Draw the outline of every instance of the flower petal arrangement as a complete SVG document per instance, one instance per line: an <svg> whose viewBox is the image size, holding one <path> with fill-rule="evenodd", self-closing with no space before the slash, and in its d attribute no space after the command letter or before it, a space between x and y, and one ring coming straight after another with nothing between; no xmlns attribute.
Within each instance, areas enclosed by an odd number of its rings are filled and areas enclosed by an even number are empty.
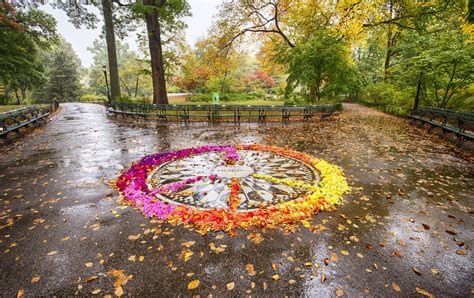
<svg viewBox="0 0 474 298"><path fill-rule="evenodd" d="M343 202L343 195L351 190L341 169L337 166L320 159L290 149L254 144L249 145L205 146L155 154L146 156L134 164L117 178L116 185L124 202L132 205L148 217L153 217L174 224L184 224L189 225L202 234L212 231L233 232L237 229L268 228L297 223L309 219L317 212L323 210L331 210Z"/></svg>

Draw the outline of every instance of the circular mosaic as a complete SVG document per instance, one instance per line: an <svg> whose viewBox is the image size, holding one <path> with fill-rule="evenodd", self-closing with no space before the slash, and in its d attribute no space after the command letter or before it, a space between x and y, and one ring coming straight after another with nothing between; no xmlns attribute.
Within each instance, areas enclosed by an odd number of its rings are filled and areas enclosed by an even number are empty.
<svg viewBox="0 0 474 298"><path fill-rule="evenodd" d="M293 224L307 219L320 210L330 209L342 202L342 196L349 188L341 170L336 166L308 155L288 149L261 145L236 145L232 146L206 146L173 151L146 156L119 177L116 183L124 202L131 204L147 216L154 217L175 224L183 223L192 225L201 233L220 230L231 231L237 228L264 227L271 227L283 224Z"/></svg>
<svg viewBox="0 0 474 298"><path fill-rule="evenodd" d="M275 182L255 177L257 174L296 181L300 181L306 184L313 184L319 182L319 174L314 167L296 159L270 152L253 150L236 150L239 159L230 164L222 152L212 151L175 160L160 165L149 175L147 183L150 189L154 189L196 177L210 177L215 174L216 179L204 179L184 186L178 192L165 192L158 194L158 197L171 203L183 204L200 208L224 208L228 206L227 199L231 193L230 182L231 178L237 178L240 185L238 211L254 210L263 204L276 204L295 199L309 191L304 188Z"/></svg>

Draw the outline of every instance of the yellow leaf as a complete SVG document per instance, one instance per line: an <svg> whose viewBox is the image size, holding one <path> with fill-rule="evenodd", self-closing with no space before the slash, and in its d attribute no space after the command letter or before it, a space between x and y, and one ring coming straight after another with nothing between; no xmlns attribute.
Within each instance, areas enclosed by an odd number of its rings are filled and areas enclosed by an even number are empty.
<svg viewBox="0 0 474 298"><path fill-rule="evenodd" d="M337 288L339 289L336 289L336 294L338 297L342 297L344 293L342 289L341 288Z"/></svg>
<svg viewBox="0 0 474 298"><path fill-rule="evenodd" d="M229 290L233 290L235 287L235 283L233 282L227 284L227 289Z"/></svg>
<svg viewBox="0 0 474 298"><path fill-rule="evenodd" d="M101 292L101 289L94 289L96 290L92 291L92 294L95 295Z"/></svg>
<svg viewBox="0 0 474 298"><path fill-rule="evenodd" d="M145 258L144 256L139 256L139 262L143 262Z"/></svg>
<svg viewBox="0 0 474 298"><path fill-rule="evenodd" d="M191 257L193 254L194 253L190 250L185 250L181 252L181 256L180 256L184 261L188 261Z"/></svg>
<svg viewBox="0 0 474 298"><path fill-rule="evenodd" d="M95 280L98 279L98 276L92 276L88 278L87 277L86 282L90 282Z"/></svg>
<svg viewBox="0 0 474 298"><path fill-rule="evenodd" d="M185 246L189 248L191 246L195 244L195 241L187 241L189 242L185 242L180 245Z"/></svg>
<svg viewBox="0 0 474 298"><path fill-rule="evenodd" d="M116 287L115 290L115 295L119 297L120 297L124 294L123 289L120 285L119 287Z"/></svg>
<svg viewBox="0 0 474 298"><path fill-rule="evenodd" d="M396 283L392 283L392 287L395 291L400 292L401 292L401 289Z"/></svg>
<svg viewBox="0 0 474 298"><path fill-rule="evenodd" d="M36 276L32 278L31 283L35 283L39 282L40 278L40 276Z"/></svg>
<svg viewBox="0 0 474 298"><path fill-rule="evenodd" d="M194 280L188 283L188 289L191 290L197 288L199 286L200 282L199 280Z"/></svg>
<svg viewBox="0 0 474 298"><path fill-rule="evenodd" d="M433 298L436 297L432 294L421 288L417 287L416 286L416 290L418 293L427 297Z"/></svg>
<svg viewBox="0 0 474 298"><path fill-rule="evenodd" d="M349 252L346 250L341 250L341 254L345 255L349 255Z"/></svg>
<svg viewBox="0 0 474 298"><path fill-rule="evenodd" d="M47 254L48 256L52 256L57 254L57 251L52 251Z"/></svg>
<svg viewBox="0 0 474 298"><path fill-rule="evenodd" d="M249 275L251 276L255 276L256 274L256 272L254 270L254 265L252 264L247 264L246 267L246 269Z"/></svg>
<svg viewBox="0 0 474 298"><path fill-rule="evenodd" d="M272 278L273 280L277 281L281 278L280 277L277 273L276 275L273 275Z"/></svg>
<svg viewBox="0 0 474 298"><path fill-rule="evenodd" d="M140 238L140 234L136 234L138 235L132 235L128 236L128 239L131 240L136 240Z"/></svg>
<svg viewBox="0 0 474 298"><path fill-rule="evenodd" d="M290 285L294 284L297 282L293 279L290 279L288 282Z"/></svg>
<svg viewBox="0 0 474 298"><path fill-rule="evenodd" d="M137 256L133 255L129 257L128 260L131 261L135 262L136 261L136 257Z"/></svg>

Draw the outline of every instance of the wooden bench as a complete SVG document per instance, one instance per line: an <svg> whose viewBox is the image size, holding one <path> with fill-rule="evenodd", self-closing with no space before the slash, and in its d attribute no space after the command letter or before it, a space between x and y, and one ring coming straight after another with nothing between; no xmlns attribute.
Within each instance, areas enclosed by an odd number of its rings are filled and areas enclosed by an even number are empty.
<svg viewBox="0 0 474 298"><path fill-rule="evenodd" d="M51 107L46 108L31 106L22 108L2 113L0 113L0 138L6 138L9 133L19 130L21 128L40 121L45 119L51 112Z"/></svg>
<svg viewBox="0 0 474 298"><path fill-rule="evenodd" d="M422 126L428 123L430 132L433 129L438 128L442 130L441 138L442 137L449 133L454 133L458 139L457 145L460 147L465 142L474 140L474 113L467 113L444 109L434 108L422 108L424 109L411 110L407 117L413 124L418 122Z"/></svg>

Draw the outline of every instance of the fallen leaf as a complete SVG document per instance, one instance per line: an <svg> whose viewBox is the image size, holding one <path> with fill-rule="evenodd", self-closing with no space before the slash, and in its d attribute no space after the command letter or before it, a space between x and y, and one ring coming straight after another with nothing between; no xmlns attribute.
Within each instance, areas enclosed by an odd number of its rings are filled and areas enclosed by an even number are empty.
<svg viewBox="0 0 474 298"><path fill-rule="evenodd" d="M229 290L233 290L235 287L235 283L233 282L227 284L227 289Z"/></svg>
<svg viewBox="0 0 474 298"><path fill-rule="evenodd" d="M336 294L338 297L342 297L344 294L343 290L341 288L337 288L336 290Z"/></svg>
<svg viewBox="0 0 474 298"><path fill-rule="evenodd" d="M430 228L431 227L427 224L425 224L423 223L422 225L425 230L429 230Z"/></svg>
<svg viewBox="0 0 474 298"><path fill-rule="evenodd" d="M121 286L119 286L115 288L115 295L119 297L120 297L124 294L123 289Z"/></svg>
<svg viewBox="0 0 474 298"><path fill-rule="evenodd" d="M32 278L31 283L38 283L40 279L40 276L36 276Z"/></svg>
<svg viewBox="0 0 474 298"><path fill-rule="evenodd" d="M459 249L461 250L456 250L456 254L461 255L467 255L467 252L465 250Z"/></svg>
<svg viewBox="0 0 474 298"><path fill-rule="evenodd" d="M257 275L256 274L256 272L254 270L254 265L252 264L247 264L246 267L246 269L248 273L248 275L253 276Z"/></svg>
<svg viewBox="0 0 474 298"><path fill-rule="evenodd" d="M139 262L143 262L145 258L144 256L139 256Z"/></svg>
<svg viewBox="0 0 474 298"><path fill-rule="evenodd" d="M446 230L446 233L453 235L457 235L459 233L457 231L451 230Z"/></svg>
<svg viewBox="0 0 474 298"><path fill-rule="evenodd" d="M85 264L86 267L91 268L93 265L93 263L91 262L89 262Z"/></svg>
<svg viewBox="0 0 474 298"><path fill-rule="evenodd" d="M290 279L288 282L290 285L294 284L297 282L293 279Z"/></svg>
<svg viewBox="0 0 474 298"><path fill-rule="evenodd" d="M47 254L48 256L52 256L57 254L57 251L52 251Z"/></svg>
<svg viewBox="0 0 474 298"><path fill-rule="evenodd" d="M255 244L257 244L261 243L264 239L260 233L252 233L247 236L247 237L249 240Z"/></svg>
<svg viewBox="0 0 474 298"><path fill-rule="evenodd" d="M188 283L188 289L191 290L197 288L199 286L200 282L199 280L194 280Z"/></svg>
<svg viewBox="0 0 474 298"><path fill-rule="evenodd" d="M422 274L416 267L412 267L412 270L418 275L422 275Z"/></svg>
<svg viewBox="0 0 474 298"><path fill-rule="evenodd" d="M128 239L131 240L136 240L140 238L141 234L136 234L138 235L132 235L128 236Z"/></svg>
<svg viewBox="0 0 474 298"><path fill-rule="evenodd" d="M24 289L20 288L22 289L19 289L17 294L17 298L20 298L24 296Z"/></svg>
<svg viewBox="0 0 474 298"><path fill-rule="evenodd" d="M135 262L136 261L136 257L137 256L133 255L129 257L128 260L131 261Z"/></svg>
<svg viewBox="0 0 474 298"><path fill-rule="evenodd" d="M346 250L341 250L341 254L345 255L349 255L349 252Z"/></svg>
<svg viewBox="0 0 474 298"><path fill-rule="evenodd" d="M338 258L337 253L336 255L333 251L332 253L331 251L330 258L332 262L337 262L338 260Z"/></svg>
<svg viewBox="0 0 474 298"><path fill-rule="evenodd" d="M92 294L95 295L101 292L101 289L94 289L96 290L92 291Z"/></svg>
<svg viewBox="0 0 474 298"><path fill-rule="evenodd" d="M276 281L278 281L280 278L281 277L277 274L276 274L272 276L272 279Z"/></svg>
<svg viewBox="0 0 474 298"><path fill-rule="evenodd" d="M194 253L190 250L185 250L181 252L180 258L184 260L185 262L189 260Z"/></svg>
<svg viewBox="0 0 474 298"><path fill-rule="evenodd" d="M392 283L392 287L395 291L400 292L401 292L401 289L396 283Z"/></svg>
<svg viewBox="0 0 474 298"><path fill-rule="evenodd" d="M189 242L185 242L180 245L185 246L189 248L191 246L195 244L195 241L187 241Z"/></svg>
<svg viewBox="0 0 474 298"><path fill-rule="evenodd" d="M397 252L396 250L392 252L391 255L393 257L401 257L404 255L398 251Z"/></svg>
<svg viewBox="0 0 474 298"><path fill-rule="evenodd" d="M86 279L86 282L90 282L95 280L98 279L98 276L94 276L96 275L92 276Z"/></svg>
<svg viewBox="0 0 474 298"><path fill-rule="evenodd" d="M439 274L439 270L435 268L431 268L430 271L433 273L431 274L437 275L435 274Z"/></svg>
<svg viewBox="0 0 474 298"><path fill-rule="evenodd" d="M423 289L418 287L416 287L416 291L420 294L430 298L432 297L434 298L435 296Z"/></svg>

